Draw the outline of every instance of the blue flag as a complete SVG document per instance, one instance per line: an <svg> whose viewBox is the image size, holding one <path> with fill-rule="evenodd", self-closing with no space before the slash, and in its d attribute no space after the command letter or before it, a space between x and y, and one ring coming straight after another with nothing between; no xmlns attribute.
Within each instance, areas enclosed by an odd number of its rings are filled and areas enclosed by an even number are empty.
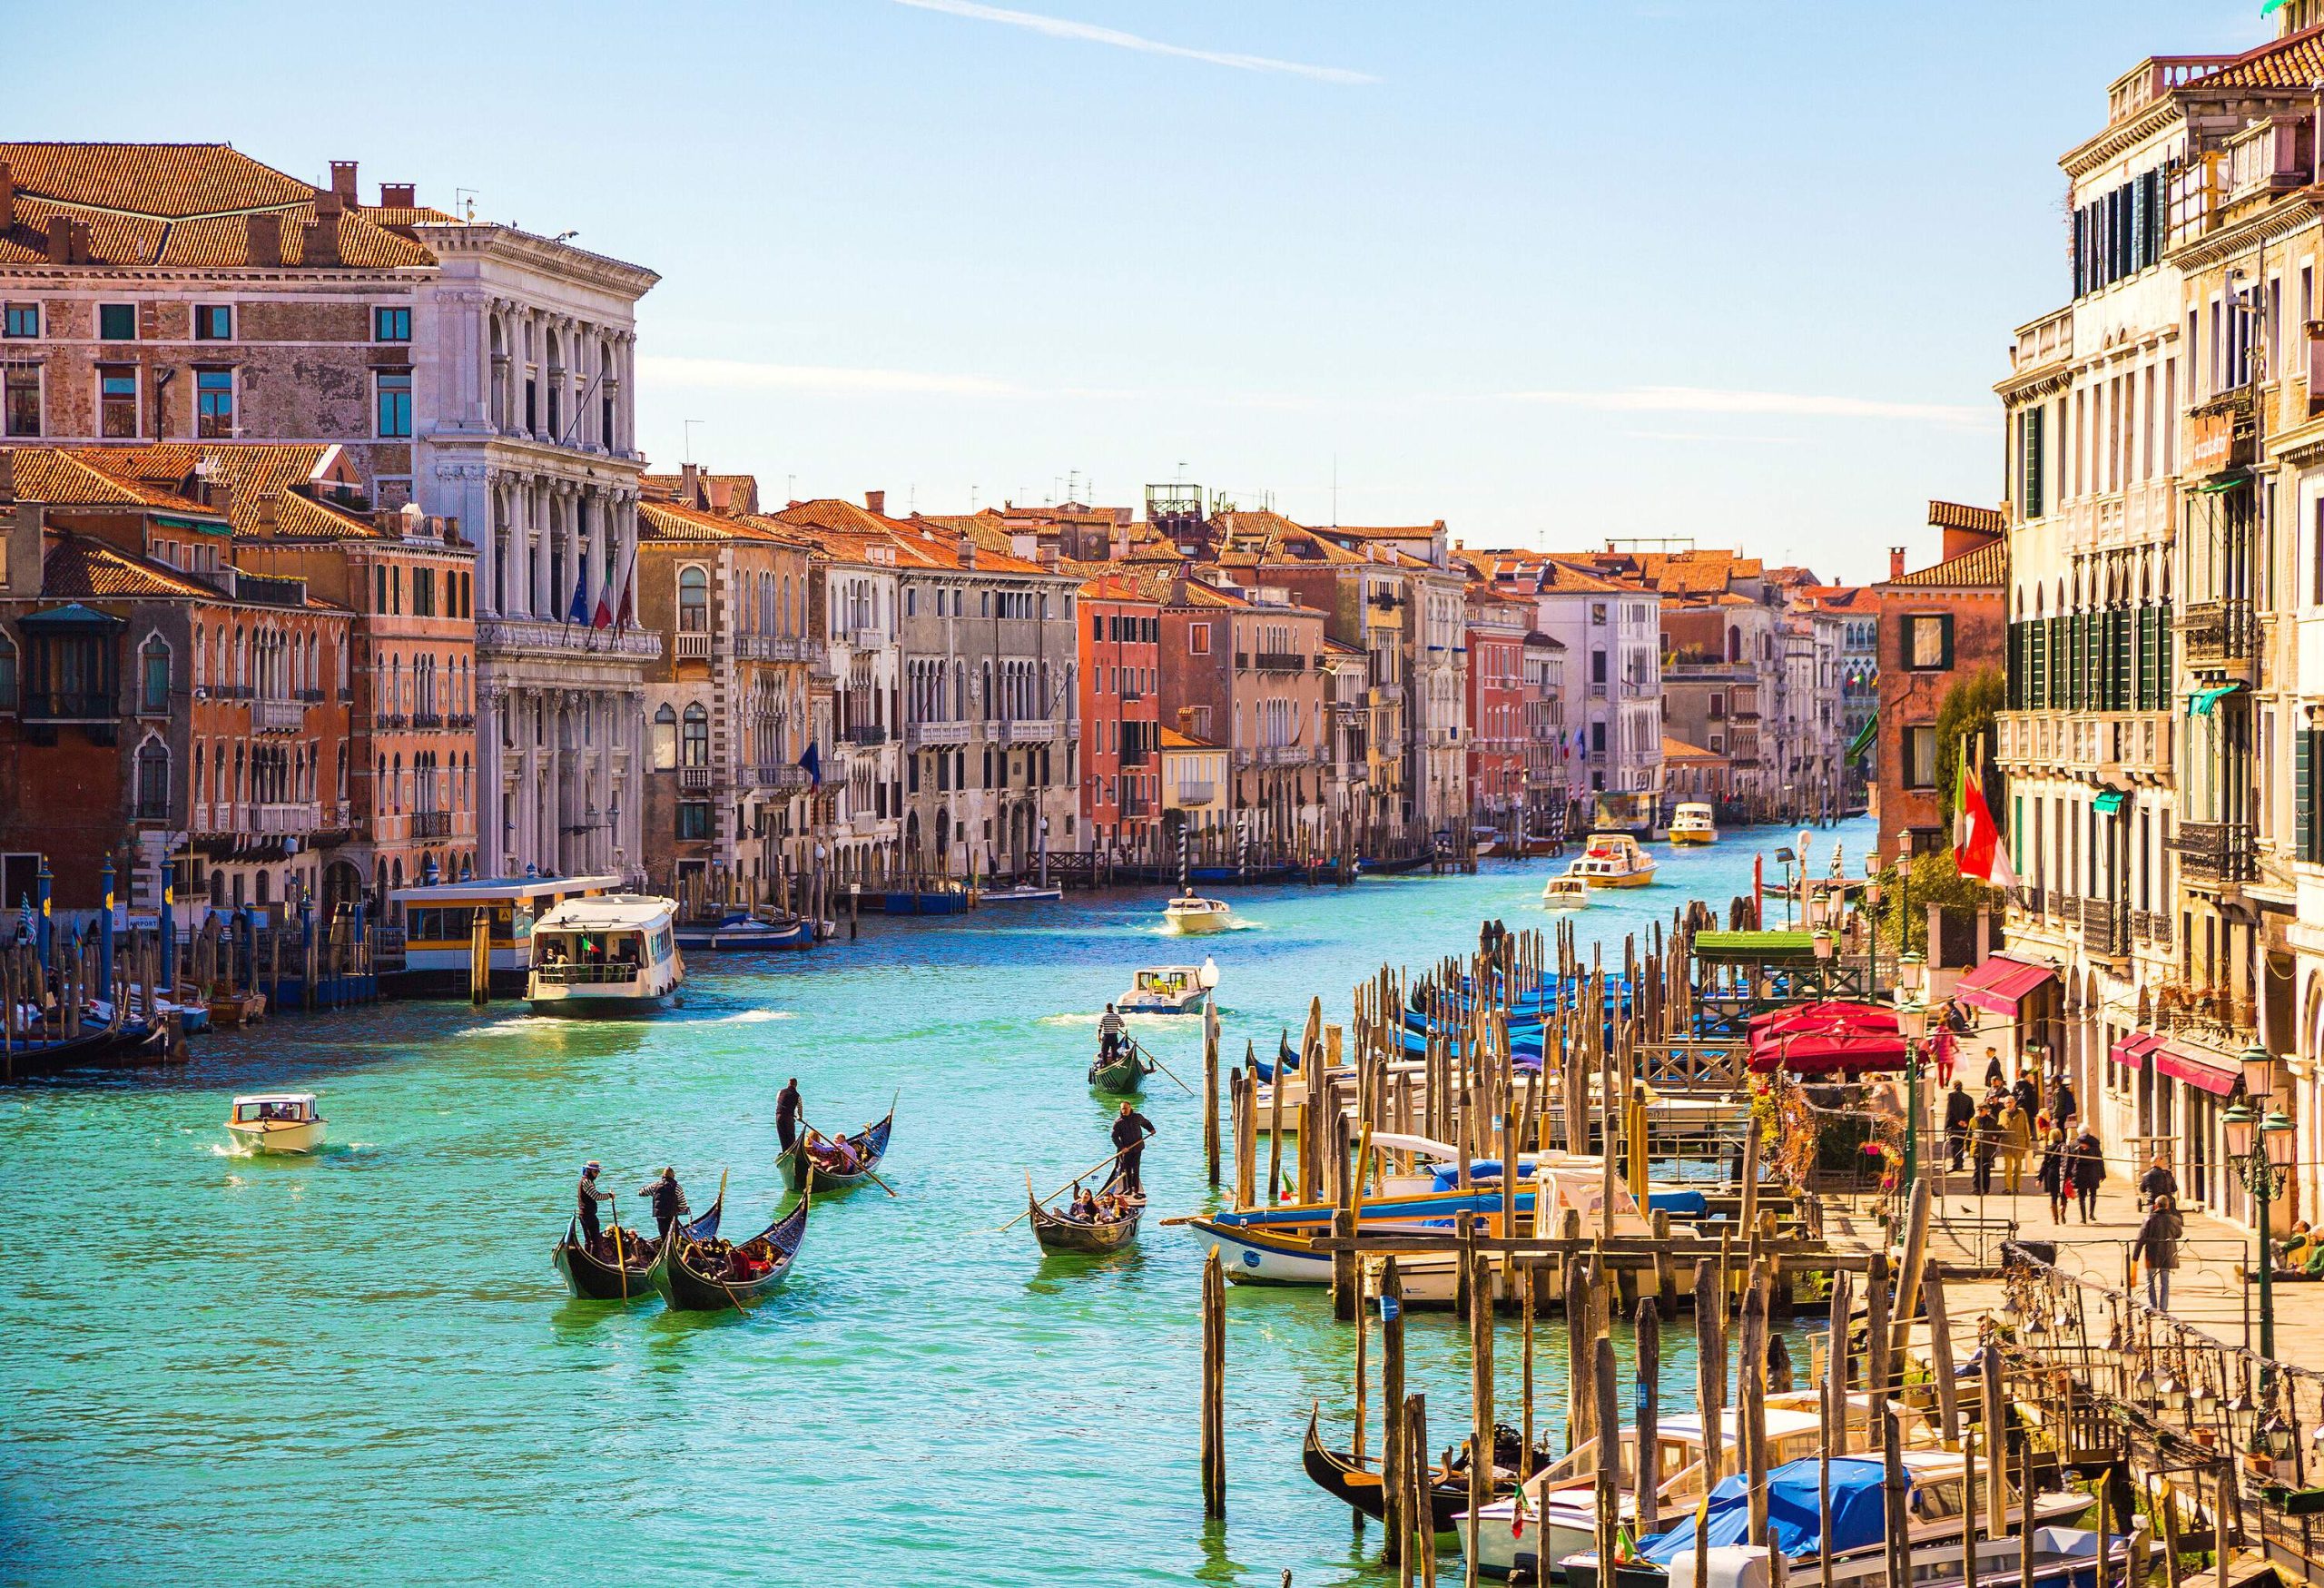
<svg viewBox="0 0 2324 1588"><path fill-rule="evenodd" d="M808 773L812 786L819 788L821 781L820 771L820 757L818 745L811 740L796 764Z"/></svg>
<svg viewBox="0 0 2324 1588"><path fill-rule="evenodd" d="M567 621L576 624L587 624L591 616L586 598L587 574L586 561L579 573L567 616Z"/></svg>

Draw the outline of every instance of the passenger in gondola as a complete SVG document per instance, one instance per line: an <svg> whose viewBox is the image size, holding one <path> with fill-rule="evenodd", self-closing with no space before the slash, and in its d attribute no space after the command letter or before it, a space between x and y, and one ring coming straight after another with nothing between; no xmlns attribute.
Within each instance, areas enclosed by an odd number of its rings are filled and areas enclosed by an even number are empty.
<svg viewBox="0 0 2324 1588"><path fill-rule="evenodd" d="M1077 1222L1095 1223L1098 1217L1098 1204L1095 1194L1077 1183L1074 1198L1069 1207L1068 1217Z"/></svg>
<svg viewBox="0 0 2324 1588"><path fill-rule="evenodd" d="M578 1219L585 1249L594 1255L597 1254L603 1239L598 1213L598 1204L615 1200L614 1195L598 1185L601 1165L595 1159L586 1164L578 1184Z"/></svg>
<svg viewBox="0 0 2324 1588"><path fill-rule="evenodd" d="M659 1177L640 1190L639 1195L650 1198L659 1238L665 1239L671 1228L682 1215L690 1213L690 1208L675 1178L674 1167L665 1166Z"/></svg>
<svg viewBox="0 0 2324 1588"><path fill-rule="evenodd" d="M788 1080L776 1100L776 1125L781 1149L787 1151L793 1147L797 1136L797 1128L803 1104L798 1080L795 1077Z"/></svg>
<svg viewBox="0 0 2324 1588"><path fill-rule="evenodd" d="M1143 1189L1140 1168L1144 1142L1155 1133L1154 1124L1125 1100L1111 1129L1110 1138L1119 1156L1110 1182L1127 1196L1143 1196Z"/></svg>

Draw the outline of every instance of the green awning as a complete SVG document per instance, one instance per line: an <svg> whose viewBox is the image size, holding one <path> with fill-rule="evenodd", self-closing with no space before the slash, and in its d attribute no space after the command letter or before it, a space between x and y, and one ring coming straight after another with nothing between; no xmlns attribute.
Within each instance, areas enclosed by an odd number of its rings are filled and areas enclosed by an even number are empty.
<svg viewBox="0 0 2324 1588"><path fill-rule="evenodd" d="M2260 14L2262 17L2271 15L2287 4L2289 0L2266 0Z"/></svg>
<svg viewBox="0 0 2324 1588"><path fill-rule="evenodd" d="M2224 491L2248 483L2251 477L2246 473L2239 473L2232 476L2216 479L2192 488L2191 494L2212 494Z"/></svg>
<svg viewBox="0 0 2324 1588"><path fill-rule="evenodd" d="M2240 680L2196 691L2190 698L2188 711L2190 716L2211 716L2219 700L2245 687Z"/></svg>
<svg viewBox="0 0 2324 1588"><path fill-rule="evenodd" d="M2125 794L2120 790L2103 790L2097 794L2093 802L2093 809L2099 814L2111 815L2120 812L2125 801Z"/></svg>
<svg viewBox="0 0 2324 1588"><path fill-rule="evenodd" d="M1876 710L1866 722L1848 745L1845 753L1846 758L1852 759L1861 755L1876 742L1878 735L1878 717Z"/></svg>

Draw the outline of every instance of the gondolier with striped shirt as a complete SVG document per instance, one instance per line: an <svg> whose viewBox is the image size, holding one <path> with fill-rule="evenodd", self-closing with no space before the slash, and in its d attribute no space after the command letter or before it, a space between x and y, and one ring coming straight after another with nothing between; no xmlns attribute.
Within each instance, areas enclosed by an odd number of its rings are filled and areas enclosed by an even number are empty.
<svg viewBox="0 0 2324 1588"><path fill-rule="evenodd" d="M578 1184L578 1219L585 1248L593 1253L596 1250L602 1235L598 1214L598 1203L614 1201L614 1194L602 1189L597 1183L602 1166L595 1159L586 1164Z"/></svg>
<svg viewBox="0 0 2324 1588"><path fill-rule="evenodd" d="M1125 1195L1144 1196L1140 1169L1144 1142L1157 1131L1152 1121L1135 1110L1131 1102L1124 1101L1111 1128L1111 1139L1118 1150L1118 1158L1112 1181Z"/></svg>
<svg viewBox="0 0 2324 1588"><path fill-rule="evenodd" d="M650 1198L657 1228L657 1238L666 1238L670 1229L681 1215L691 1212L675 1176L674 1167L665 1166L658 1179L641 1189L639 1195Z"/></svg>

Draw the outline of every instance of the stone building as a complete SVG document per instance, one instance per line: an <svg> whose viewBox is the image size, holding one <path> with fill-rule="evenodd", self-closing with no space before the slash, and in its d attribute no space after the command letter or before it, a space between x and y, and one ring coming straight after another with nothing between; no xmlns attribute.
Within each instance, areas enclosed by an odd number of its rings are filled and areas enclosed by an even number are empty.
<svg viewBox="0 0 2324 1588"><path fill-rule="evenodd" d="M1315 831L1324 816L1320 798L1329 755L1324 672L1315 661L1322 654L1324 613L1296 604L1282 587L1237 588L1221 572L1216 584L1196 578L1176 581L1162 603L1162 664L1165 718L1177 720L1183 710L1186 736L1221 746L1227 752L1226 809L1239 833L1257 841L1288 845L1301 830Z"/></svg>

